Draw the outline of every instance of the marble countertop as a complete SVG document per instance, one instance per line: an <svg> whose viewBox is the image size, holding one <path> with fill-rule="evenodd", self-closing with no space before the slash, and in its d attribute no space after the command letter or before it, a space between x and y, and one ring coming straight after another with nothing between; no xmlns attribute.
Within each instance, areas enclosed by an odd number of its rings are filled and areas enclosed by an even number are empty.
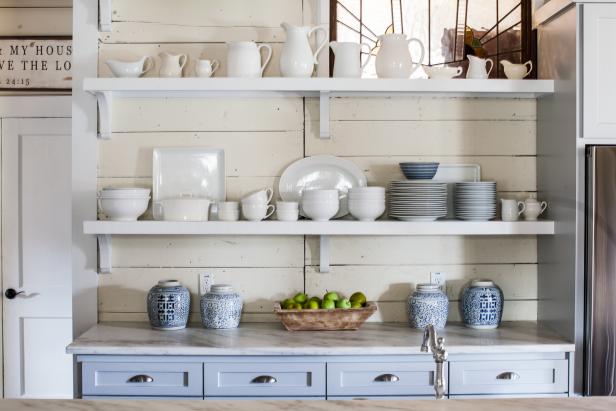
<svg viewBox="0 0 616 411"><path fill-rule="evenodd" d="M52 411L86 411L90 410L103 411L139 411L143 410L152 411L184 410L195 411L279 411L290 410L299 411L303 410L316 411L409 411L491 411L495 410L504 411L524 410L543 411L613 411L616 407L616 397L594 397L592 398L545 398L523 399L493 399L445 400L441 401L425 400L401 401L397 400L387 401L260 401L158 401L110 400L85 401L81 400L0 400L0 410L23 411L41 410Z"/></svg>
<svg viewBox="0 0 616 411"><path fill-rule="evenodd" d="M152 330L147 323L100 323L79 337L66 348L69 354L134 355L407 355L411 354L426 355L419 350L422 340L422 331L409 328L406 324L367 323L358 331L300 332L288 332L278 323L256 324L241 324L239 328L227 330L208 330L197 326L177 331L162 331ZM438 335L445 337L445 343L449 354L458 354L536 352L541 353L574 351L574 345L533 322L504 322L499 329L491 330L472 330L458 324L449 325Z"/></svg>

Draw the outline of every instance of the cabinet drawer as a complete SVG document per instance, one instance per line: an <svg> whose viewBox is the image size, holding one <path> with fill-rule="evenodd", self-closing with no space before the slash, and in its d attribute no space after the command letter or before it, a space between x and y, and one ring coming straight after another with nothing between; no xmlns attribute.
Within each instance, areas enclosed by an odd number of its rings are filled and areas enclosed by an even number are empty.
<svg viewBox="0 0 616 411"><path fill-rule="evenodd" d="M231 396L236 397L249 396L256 397L265 396L269 397L284 396L325 396L325 363L206 363L204 368L205 392L205 397L222 397Z"/></svg>
<svg viewBox="0 0 616 411"><path fill-rule="evenodd" d="M544 393L564 393L568 391L568 360L538 360L534 361L451 362L450 366L450 382L449 386L451 395L462 394L521 394Z"/></svg>
<svg viewBox="0 0 616 411"><path fill-rule="evenodd" d="M327 382L328 396L399 396L434 395L434 376L436 367L434 362L404 363L328 363L328 377ZM447 365L444 369L445 376L447 376Z"/></svg>
<svg viewBox="0 0 616 411"><path fill-rule="evenodd" d="M203 378L202 363L123 363L83 362L82 367L82 390L84 396L110 395L115 396L169 396L186 397L190 396L203 397Z"/></svg>

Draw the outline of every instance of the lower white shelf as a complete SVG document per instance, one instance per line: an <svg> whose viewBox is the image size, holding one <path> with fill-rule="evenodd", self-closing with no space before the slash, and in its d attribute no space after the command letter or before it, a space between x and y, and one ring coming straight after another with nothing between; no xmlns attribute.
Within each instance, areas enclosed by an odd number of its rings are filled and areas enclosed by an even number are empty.
<svg viewBox="0 0 616 411"><path fill-rule="evenodd" d="M431 222L409 222L386 220L371 222L344 220L321 222L304 220L295 222L268 221L256 222L243 221L231 222L210 221L206 222L137 221L133 222L98 221L84 221L84 233L96 235L264 235L304 235L337 236L353 235L366 236L403 236L426 235L550 235L555 233L555 222L546 220L509 222L497 221L469 221L447 220Z"/></svg>
<svg viewBox="0 0 616 411"><path fill-rule="evenodd" d="M99 251L99 273L110 273L112 268L112 254L111 239L113 235L239 235L243 236L296 235L314 235L320 237L320 272L328 272L330 263L330 236L410 236L433 235L550 235L555 233L555 225L553 221L533 221L507 222L497 221L477 222L450 220L431 222L407 222L387 220L371 222L344 220L321 222L304 220L293 222L267 221L257 222L240 221L236 222L222 222L218 221L202 222L136 221L134 222L84 221L84 234L97 235Z"/></svg>

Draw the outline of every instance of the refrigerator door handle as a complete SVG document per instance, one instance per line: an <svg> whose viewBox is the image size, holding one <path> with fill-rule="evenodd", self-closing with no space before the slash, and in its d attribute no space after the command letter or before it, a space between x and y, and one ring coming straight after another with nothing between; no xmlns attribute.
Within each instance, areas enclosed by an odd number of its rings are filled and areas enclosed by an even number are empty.
<svg viewBox="0 0 616 411"><path fill-rule="evenodd" d="M586 173L586 259L586 298L585 307L586 311L585 350L585 391L586 395L590 395L592 384L592 354L593 332L594 308L594 289L595 269L594 264L595 242L595 227L596 191L596 147L592 146L587 148Z"/></svg>

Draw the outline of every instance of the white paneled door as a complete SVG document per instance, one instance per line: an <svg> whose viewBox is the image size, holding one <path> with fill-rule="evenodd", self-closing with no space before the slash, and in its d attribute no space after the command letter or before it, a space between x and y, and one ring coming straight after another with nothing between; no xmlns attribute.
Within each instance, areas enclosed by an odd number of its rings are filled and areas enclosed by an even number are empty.
<svg viewBox="0 0 616 411"><path fill-rule="evenodd" d="M1 155L2 195L2 252L4 393L6 398L73 398L73 358L64 351L72 339L71 219L71 119L2 119Z"/></svg>

